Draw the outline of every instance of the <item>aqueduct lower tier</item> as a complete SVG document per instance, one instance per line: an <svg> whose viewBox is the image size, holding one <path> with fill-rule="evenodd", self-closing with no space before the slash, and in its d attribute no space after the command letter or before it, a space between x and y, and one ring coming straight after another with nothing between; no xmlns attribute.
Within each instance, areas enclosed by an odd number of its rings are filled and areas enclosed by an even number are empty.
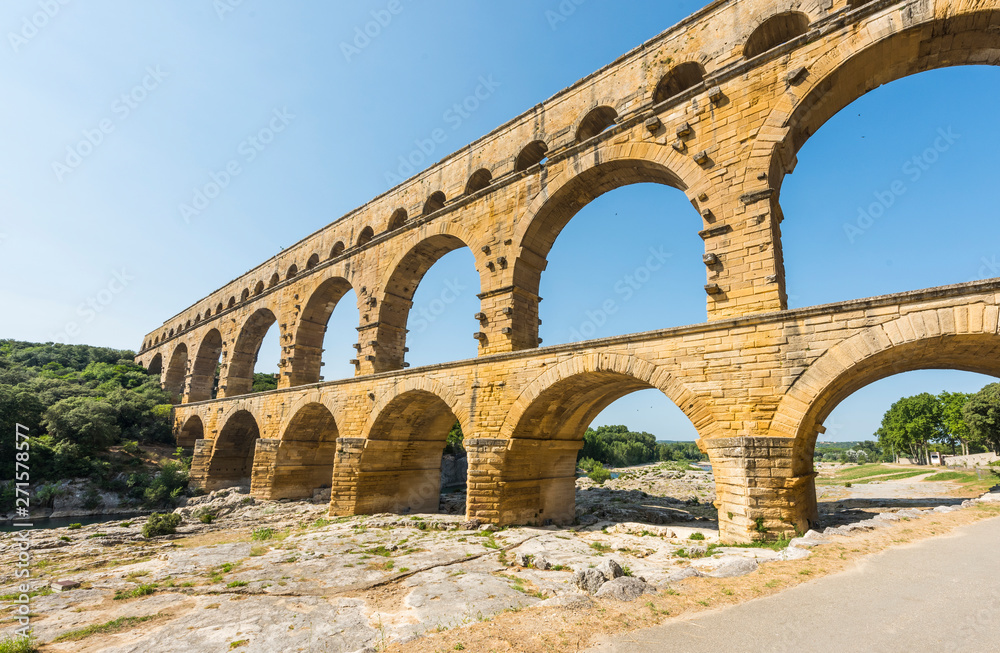
<svg viewBox="0 0 1000 653"><path fill-rule="evenodd" d="M254 496L271 499L311 496L315 487L332 486L331 515L437 511L441 456L449 428L459 420L469 455L467 516L495 523L566 523L574 518L575 462L585 428L600 411L622 396L641 389L658 388L690 418L700 434L699 446L708 453L716 474L721 533L729 541L760 537L760 518L768 536L806 529L817 517L812 452L824 420L841 400L869 383L894 374L919 369L956 369L1000 376L1000 279L985 281L548 348L491 355L471 360L176 406L173 419L182 444L194 447L193 484L212 489L249 482Z"/></svg>

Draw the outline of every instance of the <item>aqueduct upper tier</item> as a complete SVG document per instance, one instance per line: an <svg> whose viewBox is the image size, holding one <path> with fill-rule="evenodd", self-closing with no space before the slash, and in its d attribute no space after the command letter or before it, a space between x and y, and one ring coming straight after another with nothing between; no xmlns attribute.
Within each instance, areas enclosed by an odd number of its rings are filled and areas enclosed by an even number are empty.
<svg viewBox="0 0 1000 653"><path fill-rule="evenodd" d="M719 474L725 528L731 537L749 537L751 518L807 520L814 509L808 452L799 442L810 439L842 394L821 392L814 377L824 371L816 354L840 341L866 347L876 335L924 366L972 369L970 354L980 370L996 360L996 288L977 284L860 303L787 312L781 249L781 186L804 142L840 109L879 85L928 69L965 64L996 64L1000 55L1000 0L718 0L609 65L319 231L166 321L144 338L137 361L161 373L163 383L181 405L175 410L181 437L197 439L198 481L208 485L254 479L257 493L299 485L299 492L328 474L336 450L333 509L351 511L428 507L398 500L403 487L419 487L434 476L423 455L436 449L445 407L461 422L483 465L471 470L469 513L501 520L565 518L570 486L566 482L583 427L610 398L643 387L659 387L691 416L710 455L790 462L794 471L778 493L750 491L747 473ZM538 349L538 289L550 249L562 229L584 205L614 188L645 182L665 184L686 193L705 246L707 325L552 349ZM481 288L477 331L480 359L457 366L404 371L407 323L415 289L428 269L444 254L466 246L474 255ZM354 289L360 310L355 379L320 385L326 323L338 301ZM262 338L277 323L282 347L278 392L250 396L253 369ZM886 316L908 316L918 304L939 319L915 340L869 331ZM302 417L289 444L279 427L301 395L334 402ZM588 371L592 373L553 390L545 381L559 365ZM698 351L679 354L673 345L689 334L714 334ZM497 479L522 493L521 504L483 499L501 492ZM532 387L553 402L504 405ZM697 377L717 359L726 365L715 379ZM626 373L619 365L651 366L649 378ZM415 395L395 401L387 388L407 385ZM894 369L899 357L869 360L876 369ZM502 411L524 409L516 425ZM445 369L462 383L437 379Z"/></svg>

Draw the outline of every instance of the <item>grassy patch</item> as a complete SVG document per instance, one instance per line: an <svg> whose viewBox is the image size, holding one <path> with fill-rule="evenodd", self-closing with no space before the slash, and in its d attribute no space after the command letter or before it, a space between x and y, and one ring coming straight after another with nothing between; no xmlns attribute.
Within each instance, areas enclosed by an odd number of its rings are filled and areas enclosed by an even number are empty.
<svg viewBox="0 0 1000 653"><path fill-rule="evenodd" d="M937 481L956 481L964 483L979 481L978 476L974 473L951 471L934 474L924 479L924 481L932 482Z"/></svg>
<svg viewBox="0 0 1000 653"><path fill-rule="evenodd" d="M0 653L35 653L37 649L34 644L34 639L30 637L18 637L6 636L0 640Z"/></svg>
<svg viewBox="0 0 1000 653"><path fill-rule="evenodd" d="M237 580L239 581L233 581L227 584L226 587L229 588L243 587L249 585L248 581L243 581Z"/></svg>
<svg viewBox="0 0 1000 653"><path fill-rule="evenodd" d="M114 600L125 600L150 595L156 592L157 584L148 583L146 584L141 584L134 588L129 590L120 590L115 593Z"/></svg>
<svg viewBox="0 0 1000 653"><path fill-rule="evenodd" d="M111 634L121 632L135 627L142 623L164 616L161 612L157 614L139 617L121 617L103 624L96 624L62 634L53 640L54 642L73 641L77 641L96 634Z"/></svg>
<svg viewBox="0 0 1000 653"><path fill-rule="evenodd" d="M604 553L612 550L611 546L604 544L600 542L592 542L589 546L593 549L601 553Z"/></svg>
<svg viewBox="0 0 1000 653"><path fill-rule="evenodd" d="M251 534L251 540L256 541L264 541L269 540L274 538L274 530L271 528L260 528L254 530Z"/></svg>

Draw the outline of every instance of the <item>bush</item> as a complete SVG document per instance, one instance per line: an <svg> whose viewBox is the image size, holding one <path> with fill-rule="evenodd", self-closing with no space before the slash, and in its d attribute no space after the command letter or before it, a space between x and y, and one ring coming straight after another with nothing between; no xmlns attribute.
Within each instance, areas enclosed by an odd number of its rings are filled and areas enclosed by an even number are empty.
<svg viewBox="0 0 1000 653"><path fill-rule="evenodd" d="M34 653L38 650L35 645L33 637L12 636L8 635L0 639L0 653Z"/></svg>
<svg viewBox="0 0 1000 653"><path fill-rule="evenodd" d="M156 513L150 515L143 527L142 532L146 538L172 534L176 532L177 526L181 523L181 519L180 515L173 513L164 514Z"/></svg>
<svg viewBox="0 0 1000 653"><path fill-rule="evenodd" d="M82 528L82 524L80 523L72 523L68 525L68 529L71 530L77 530Z"/></svg>
<svg viewBox="0 0 1000 653"><path fill-rule="evenodd" d="M253 531L251 535L251 539L257 541L263 541L272 539L274 536L274 532L272 528L260 528Z"/></svg>
<svg viewBox="0 0 1000 653"><path fill-rule="evenodd" d="M103 505L103 500L99 492L97 487L93 485L89 485L83 497L83 501L82 505L84 509L93 510Z"/></svg>
<svg viewBox="0 0 1000 653"><path fill-rule="evenodd" d="M167 461L162 467L160 472L152 481L143 493L143 500L145 504L151 507L168 506L172 507L187 485L188 481L188 472L180 462L174 461Z"/></svg>
<svg viewBox="0 0 1000 653"><path fill-rule="evenodd" d="M212 511L207 509L204 509L197 514L198 519L202 523L209 524L214 521L215 515Z"/></svg>
<svg viewBox="0 0 1000 653"><path fill-rule="evenodd" d="M694 540L701 541L705 540L705 535L699 532L693 532L689 537L690 540Z"/></svg>
<svg viewBox="0 0 1000 653"><path fill-rule="evenodd" d="M599 462L594 464L592 469L588 475L590 479L599 485L603 484L606 481L611 478L611 473L605 469L605 467Z"/></svg>

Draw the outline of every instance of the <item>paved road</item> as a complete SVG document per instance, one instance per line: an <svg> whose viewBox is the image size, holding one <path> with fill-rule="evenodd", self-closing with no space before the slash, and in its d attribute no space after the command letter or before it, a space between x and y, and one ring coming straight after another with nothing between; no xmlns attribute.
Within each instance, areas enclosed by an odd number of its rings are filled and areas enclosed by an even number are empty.
<svg viewBox="0 0 1000 653"><path fill-rule="evenodd" d="M596 653L712 652L717 653L806 651L810 653L893 652L918 653L943 651L1000 652L1000 517L961 528L950 535L925 540L917 544L894 548L863 561L857 568L802 584L773 596L609 639L590 650Z"/></svg>

